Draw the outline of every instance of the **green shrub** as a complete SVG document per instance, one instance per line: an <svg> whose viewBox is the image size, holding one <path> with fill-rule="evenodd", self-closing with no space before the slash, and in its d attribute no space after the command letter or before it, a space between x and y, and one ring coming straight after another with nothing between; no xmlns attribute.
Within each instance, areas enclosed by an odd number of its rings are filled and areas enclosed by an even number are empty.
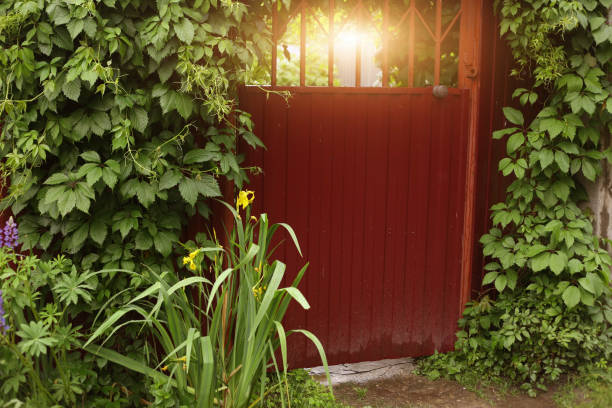
<svg viewBox="0 0 612 408"><path fill-rule="evenodd" d="M23 255L8 247L0 247L0 285L8 331L0 330L0 406L23 406L32 408L63 407L123 407L136 402L144 390L137 377L125 375L125 371L118 367L108 367L107 361L90 354L83 354L80 344L85 338L86 328L82 328L83 314L89 312L88 304L99 286L99 273L80 273L68 258L60 256L48 261L42 261L35 255ZM137 359L142 342L136 340L130 345L122 345L127 352ZM112 346L119 344L118 339L113 339ZM117 384L117 378L122 378L121 384Z"/></svg>

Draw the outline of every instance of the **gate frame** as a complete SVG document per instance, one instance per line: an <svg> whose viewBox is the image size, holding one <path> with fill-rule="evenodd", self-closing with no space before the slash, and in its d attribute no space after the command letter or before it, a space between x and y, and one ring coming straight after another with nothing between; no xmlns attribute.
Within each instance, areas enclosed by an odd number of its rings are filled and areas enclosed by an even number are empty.
<svg viewBox="0 0 612 408"><path fill-rule="evenodd" d="M462 0L463 13L460 26L458 88L470 89L470 118L468 126L468 147L466 171L466 182L465 186L466 196L464 219L460 297L460 311L465 305L470 299L473 261L473 251L475 227L475 213L478 149L478 131L480 115L480 90L481 86L480 73L482 65L482 37L484 0Z"/></svg>

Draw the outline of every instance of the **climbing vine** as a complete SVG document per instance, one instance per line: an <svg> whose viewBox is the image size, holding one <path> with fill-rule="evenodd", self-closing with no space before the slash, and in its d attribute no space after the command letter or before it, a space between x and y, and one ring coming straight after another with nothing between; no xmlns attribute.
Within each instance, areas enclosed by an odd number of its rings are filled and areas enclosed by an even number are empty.
<svg viewBox="0 0 612 408"><path fill-rule="evenodd" d="M174 251L189 220L196 215L211 220L208 198L221 196L220 182L228 181L240 187L248 177L236 145L243 141L254 147L263 145L255 135L249 115L236 109L237 88L270 41L264 20L273 1L196 0L3 0L0 4L0 211L11 213L19 226L19 246L2 265L2 286L9 285L8 278L14 275L42 290L21 295L19 287L5 290L5 299L30 299L27 303L3 305L37 324L17 333L20 338L43 344L40 361L55 361L27 372L36 374L55 391L38 395L29 388L47 388L26 378L25 369L6 348L0 347L0 376L3 398L25 398L29 406L47 406L34 400L39 397L66 406L127 406L127 399L140 407L139 398L147 397L142 387L151 386L156 397L168 392L121 372L103 359L84 354L77 342L86 336L103 304L109 314L140 288L148 273L172 267ZM119 333L106 345L144 361L145 352L136 330ZM59 253L69 256L69 268L50 268ZM45 320L32 311L37 301L47 312ZM58 300L59 293L70 292L66 306ZM60 343L48 338L57 326ZM64 310L59 323L55 310Z"/></svg>
<svg viewBox="0 0 612 408"><path fill-rule="evenodd" d="M219 180L226 179L241 185L247 176L236 150L237 138L242 138L254 147L260 145L247 114L237 111L232 121L236 85L242 81L259 50L269 42L262 24L264 5L225 0L75 0L67 1L45 0L28 1L8 0L0 5L0 99L2 174L9 191L2 204L19 218L23 249L70 253L85 268L95 267L135 269L143 261L153 264L169 255L189 217L197 213L208 218L210 210L203 198L220 196Z"/></svg>
<svg viewBox="0 0 612 408"><path fill-rule="evenodd" d="M517 106L504 108L507 127L495 132L492 137L506 141L507 155L499 163L499 171L515 178L507 190L506 200L492 207L492 229L480 239L487 259L483 284L492 286L478 299L468 304L459 325L457 351L446 356L437 356L424 363L423 370L434 376L442 374L460 376L468 369L513 379L531 393L570 370L592 365L607 366L610 359L612 312L610 297L610 269L612 262L605 246L606 240L596 237L587 211L579 204L587 199L582 181L594 182L602 170L602 158L612 159L612 152L601 148L603 139L609 138L612 131L612 77L612 23L609 16L612 0L549 1L535 0L506 0L498 2L501 34L510 46L517 65L512 74L523 79L529 86L515 90L513 97L519 100Z"/></svg>

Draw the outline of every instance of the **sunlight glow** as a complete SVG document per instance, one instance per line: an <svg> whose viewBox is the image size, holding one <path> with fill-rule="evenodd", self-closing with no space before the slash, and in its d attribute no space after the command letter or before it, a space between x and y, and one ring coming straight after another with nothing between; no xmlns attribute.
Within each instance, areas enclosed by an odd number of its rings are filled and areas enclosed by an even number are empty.
<svg viewBox="0 0 612 408"><path fill-rule="evenodd" d="M354 29L343 31L338 34L335 42L335 46L341 49L355 49L360 43L363 48L375 47L372 34L368 32Z"/></svg>

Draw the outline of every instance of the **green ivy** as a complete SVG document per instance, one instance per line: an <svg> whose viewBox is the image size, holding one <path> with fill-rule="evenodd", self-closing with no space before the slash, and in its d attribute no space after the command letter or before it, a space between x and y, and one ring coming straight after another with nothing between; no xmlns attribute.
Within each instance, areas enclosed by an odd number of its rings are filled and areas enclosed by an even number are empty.
<svg viewBox="0 0 612 408"><path fill-rule="evenodd" d="M197 0L4 0L0 2L0 165L0 211L10 210L19 224L20 251L38 253L45 262L60 252L69 255L75 272L59 280L54 290L69 297L60 300L71 305L78 337L83 338L95 323L96 314L105 305L107 314L137 291L150 271L172 266L174 249L190 219L197 215L211 222L211 211L206 199L221 196L221 182L232 182L239 188L247 179L249 169L243 167L236 146L244 141L254 148L263 145L255 135L249 114L237 110L237 90L270 42L265 20L273 1ZM119 400L128 394L130 400L162 398L154 387L131 373L129 383L122 380L128 374L102 360L77 350L70 355L81 370L96 374L101 386L84 389L64 401L66 406L127 406ZM86 297L76 295L73 285L92 270L107 269ZM113 350L131 354L137 332L120 329L113 340ZM18 335L24 339L41 331L34 321ZM52 365L39 366L40 376L55 378ZM32 399L25 382L17 394ZM51 343L48 355L58 352ZM120 273L116 269L131 270L137 273ZM35 355L38 349L24 350ZM133 357L141 360L142 352Z"/></svg>
<svg viewBox="0 0 612 408"><path fill-rule="evenodd" d="M604 241L594 235L590 215L578 205L587 198L581 180L595 181L602 170L601 161L605 158L612 159L612 150L602 150L602 139L609 138L612 131L612 34L612 21L608 21L612 0L551 1L537 0L505 0L498 2L501 33L510 45L517 64L513 74L522 78L531 87L516 89L513 95L520 102L521 108L505 107L504 114L508 127L493 133L495 139L505 139L507 154L499 163L499 171L515 179L508 188L506 200L491 207L492 229L480 239L487 262L483 285L491 285L480 298L468 304L459 325L457 352L446 359L438 357L425 365L425 369L437 372L446 364L454 370L441 371L459 377L466 368L510 378L533 394L535 386L544 387L545 381L556 380L563 373L590 364L607 364L610 358L612 307L610 300L610 269L612 262ZM532 121L522 111L534 113Z"/></svg>
<svg viewBox="0 0 612 408"><path fill-rule="evenodd" d="M6 0L0 6L0 120L3 124L0 142L0 153L5 159L0 169L10 188L2 204L18 216L23 249L70 253L83 268L138 268L142 262L152 265L168 257L190 217L197 213L208 219L211 212L204 199L220 196L219 180L226 179L241 186L247 176L235 147L240 137L254 147L261 145L248 114L234 110L236 90L262 47L270 43L263 24L264 4L224 0L69 0Z"/></svg>

